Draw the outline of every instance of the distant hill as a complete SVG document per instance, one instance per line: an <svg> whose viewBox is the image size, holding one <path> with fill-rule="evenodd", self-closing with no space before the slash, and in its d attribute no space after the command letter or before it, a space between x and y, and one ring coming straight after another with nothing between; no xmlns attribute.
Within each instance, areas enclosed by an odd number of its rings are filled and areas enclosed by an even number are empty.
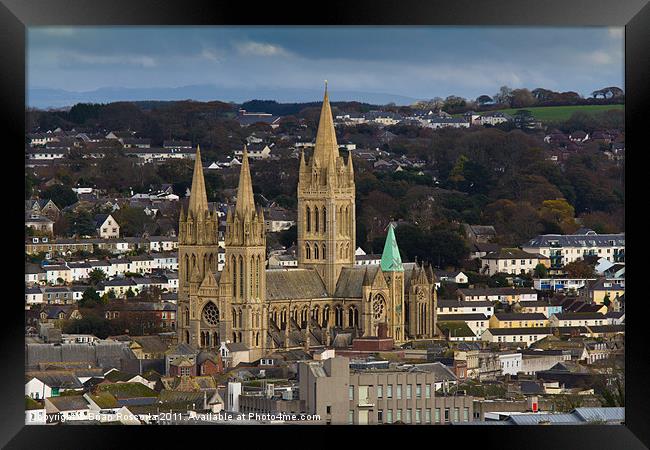
<svg viewBox="0 0 650 450"><path fill-rule="evenodd" d="M119 101L159 101L190 100L205 101L218 100L240 104L255 99L271 99L280 103L298 103L321 102L323 93L322 89L263 88L259 87L243 88L227 88L210 85L193 85L173 88L169 87L157 88L131 88L109 87L83 92L76 92L59 89L39 88L28 89L27 96L28 107L43 109L68 107L78 103L107 103ZM344 101L353 101L381 105L392 103L399 105L410 105L419 99L394 94L357 91L331 91L330 96L331 102Z"/></svg>

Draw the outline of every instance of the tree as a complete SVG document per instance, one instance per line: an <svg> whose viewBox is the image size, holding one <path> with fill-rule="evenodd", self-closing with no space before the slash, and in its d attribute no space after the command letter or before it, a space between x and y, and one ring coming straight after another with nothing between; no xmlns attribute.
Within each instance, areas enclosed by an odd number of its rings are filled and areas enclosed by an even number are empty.
<svg viewBox="0 0 650 450"><path fill-rule="evenodd" d="M147 215L142 208L137 208L126 206L115 213L114 218L120 225L120 231L125 236L139 236L146 232L152 232L154 225L152 218Z"/></svg>
<svg viewBox="0 0 650 450"><path fill-rule="evenodd" d="M128 299L129 298L135 297L135 293L130 286L126 292L125 291L125 295Z"/></svg>
<svg viewBox="0 0 650 450"><path fill-rule="evenodd" d="M297 242L297 226L293 225L288 229L280 232L279 241L285 248L289 248L289 247Z"/></svg>
<svg viewBox="0 0 650 450"><path fill-rule="evenodd" d="M62 328L64 333L81 334L91 334L96 336L101 339L104 339L112 334L112 328L110 322L105 318L93 315L85 315L83 318L76 320L65 321Z"/></svg>
<svg viewBox="0 0 650 450"><path fill-rule="evenodd" d="M512 89L506 86L502 86L499 91L498 93L493 96L495 102L500 104L507 105L509 106L511 101L512 95Z"/></svg>
<svg viewBox="0 0 650 450"><path fill-rule="evenodd" d="M95 286L100 282L105 280L106 278L106 274L102 269L96 268L92 270L91 270L88 275L90 281L93 286Z"/></svg>
<svg viewBox="0 0 650 450"><path fill-rule="evenodd" d="M77 202L78 198L77 194L70 188L66 186L56 184L44 190L41 194L41 198L51 200L61 209L62 209Z"/></svg>
<svg viewBox="0 0 650 450"><path fill-rule="evenodd" d="M102 301L99 295L96 290L92 287L88 287L83 293L81 298L78 302L78 306L81 308L94 308L102 303Z"/></svg>
<svg viewBox="0 0 650 450"><path fill-rule="evenodd" d="M565 199L561 198L553 200L546 200L542 202L542 206L540 209L540 216L543 220L559 226L563 233L568 234L574 232L578 229L578 225L575 220L575 210Z"/></svg>
<svg viewBox="0 0 650 450"><path fill-rule="evenodd" d="M607 293L603 299L603 304L609 308L610 304L611 306L611 301L609 293Z"/></svg>
<svg viewBox="0 0 650 450"><path fill-rule="evenodd" d="M534 270L534 274L536 278L546 278L548 274L548 270L546 266L544 264L540 263L538 264L537 264Z"/></svg>
<svg viewBox="0 0 650 450"><path fill-rule="evenodd" d="M572 262L565 265L564 270L570 278L591 278L595 277L595 272L593 267L582 260L577 260Z"/></svg>
<svg viewBox="0 0 650 450"><path fill-rule="evenodd" d="M477 103L482 106L491 103L493 103L493 98L487 95L481 95L476 99L476 103Z"/></svg>
<svg viewBox="0 0 650 450"><path fill-rule="evenodd" d="M69 224L71 223L70 227L70 231L78 236L90 236L94 235L96 231L94 219L92 215L89 211L84 210L75 216L74 214L70 213L67 218Z"/></svg>
<svg viewBox="0 0 650 450"><path fill-rule="evenodd" d="M532 93L527 89L514 89L511 94L511 106L514 108L523 108L531 106L535 104L536 100Z"/></svg>

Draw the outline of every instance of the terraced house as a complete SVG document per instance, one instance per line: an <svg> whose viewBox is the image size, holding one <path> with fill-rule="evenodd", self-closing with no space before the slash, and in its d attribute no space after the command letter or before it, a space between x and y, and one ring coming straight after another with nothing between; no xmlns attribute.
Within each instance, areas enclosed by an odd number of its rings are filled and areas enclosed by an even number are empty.
<svg viewBox="0 0 650 450"><path fill-rule="evenodd" d="M589 229L582 229L571 235L541 235L532 239L522 247L524 251L543 255L550 258L550 268L555 269L560 269L569 263L583 259L587 256L603 257L612 262L625 262L625 234L598 234L594 231Z"/></svg>

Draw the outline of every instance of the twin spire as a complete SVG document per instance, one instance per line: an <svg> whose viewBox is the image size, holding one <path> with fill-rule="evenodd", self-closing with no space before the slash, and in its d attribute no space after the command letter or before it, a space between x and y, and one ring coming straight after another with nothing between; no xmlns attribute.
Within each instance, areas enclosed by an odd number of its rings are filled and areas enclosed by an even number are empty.
<svg viewBox="0 0 650 450"><path fill-rule="evenodd" d="M318 166L331 168L328 172L334 174L336 163L339 154L332 114L327 87L327 81L325 81L325 90L317 134L313 159ZM188 212L188 216L198 217L208 211L207 196L201 159L200 147L197 145L195 161ZM246 145L244 146L241 169L237 194L237 201L235 211L241 215L247 211L255 211L255 206ZM352 171L352 161L351 154L348 154L348 170Z"/></svg>
<svg viewBox="0 0 650 450"><path fill-rule="evenodd" d="M243 218L245 213L255 210L254 198L247 152L247 147L244 146L242 158L242 162L237 193L237 198L235 212L241 216Z"/></svg>
<svg viewBox="0 0 650 450"><path fill-rule="evenodd" d="M205 184L201 159L200 147L197 146L192 182L188 212L188 216L191 215L196 218L204 214L208 209L207 194ZM236 212L241 214L247 211L251 211L255 209L251 177L246 146L244 148L237 195Z"/></svg>
<svg viewBox="0 0 650 450"><path fill-rule="evenodd" d="M207 196L201 159L200 147L197 144L197 149L195 157L195 162L190 195L190 199L188 211L188 217L190 214L195 218L204 215L208 208Z"/></svg>

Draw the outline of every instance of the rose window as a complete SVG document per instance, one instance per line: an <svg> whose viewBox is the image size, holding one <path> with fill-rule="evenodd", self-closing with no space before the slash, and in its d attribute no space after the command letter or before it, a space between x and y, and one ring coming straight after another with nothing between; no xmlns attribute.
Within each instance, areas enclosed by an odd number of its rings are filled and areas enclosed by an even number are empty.
<svg viewBox="0 0 650 450"><path fill-rule="evenodd" d="M211 326L216 326L219 322L219 310L214 304L210 302L206 306L203 311L203 318L206 323Z"/></svg>

